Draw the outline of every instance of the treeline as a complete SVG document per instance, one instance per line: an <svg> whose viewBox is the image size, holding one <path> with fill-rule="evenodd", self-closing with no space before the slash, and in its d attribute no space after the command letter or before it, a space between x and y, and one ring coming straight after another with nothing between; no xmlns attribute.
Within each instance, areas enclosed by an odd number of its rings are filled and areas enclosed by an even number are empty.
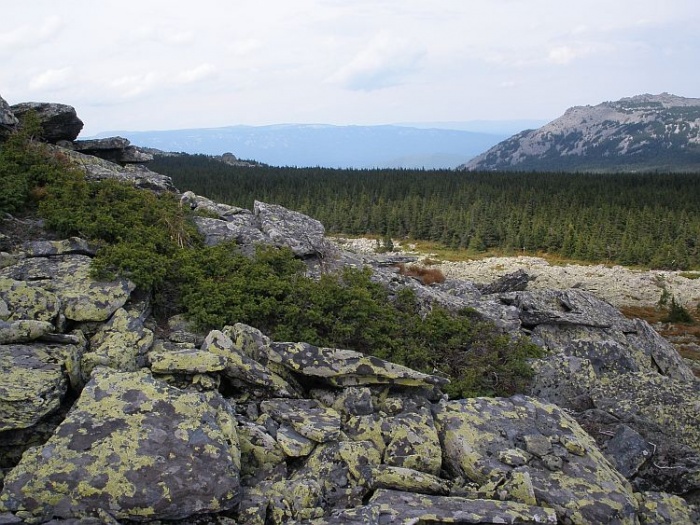
<svg viewBox="0 0 700 525"><path fill-rule="evenodd" d="M483 252L491 250L516 253L546 252L568 258L670 269L700 268L700 174L666 174L471 173L448 171L394 170L343 170L319 168L241 167L230 166L202 155L157 157L150 167L154 170L171 176L179 189L188 189L217 201L251 209L254 200L276 203L307 214L321 221L329 232L357 235L370 234L435 241L450 247Z"/></svg>

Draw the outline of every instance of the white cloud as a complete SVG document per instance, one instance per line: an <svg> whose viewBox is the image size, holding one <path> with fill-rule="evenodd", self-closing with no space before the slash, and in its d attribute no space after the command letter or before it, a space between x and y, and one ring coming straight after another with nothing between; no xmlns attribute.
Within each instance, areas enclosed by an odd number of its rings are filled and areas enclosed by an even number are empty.
<svg viewBox="0 0 700 525"><path fill-rule="evenodd" d="M174 77L174 82L180 84L191 84L214 76L216 72L215 66L209 63L204 63L194 68L187 70L181 72Z"/></svg>
<svg viewBox="0 0 700 525"><path fill-rule="evenodd" d="M108 82L108 86L114 91L116 95L123 99L135 98L153 90L161 83L161 75L156 72L148 72L140 74L126 75L113 79Z"/></svg>
<svg viewBox="0 0 700 525"><path fill-rule="evenodd" d="M426 51L417 48L407 40L390 36L382 33L373 39L348 63L327 78L327 82L338 84L347 89L353 90L370 91L384 88L403 83L410 74L420 69L422 59Z"/></svg>
<svg viewBox="0 0 700 525"><path fill-rule="evenodd" d="M28 88L32 91L54 91L66 88L70 83L72 68L68 67L58 69L49 69L32 77L29 81Z"/></svg>
<svg viewBox="0 0 700 525"><path fill-rule="evenodd" d="M22 25L8 32L0 33L0 51L10 52L33 48L37 47L50 41L56 37L60 32L63 26L62 19L58 16L51 16L44 19L37 24L28 24Z"/></svg>

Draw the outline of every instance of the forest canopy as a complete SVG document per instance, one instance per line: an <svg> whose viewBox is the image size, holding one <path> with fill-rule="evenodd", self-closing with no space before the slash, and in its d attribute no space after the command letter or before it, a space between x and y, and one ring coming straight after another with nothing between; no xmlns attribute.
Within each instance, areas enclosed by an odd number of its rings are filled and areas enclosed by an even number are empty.
<svg viewBox="0 0 700 525"><path fill-rule="evenodd" d="M251 209L254 200L273 202L309 215L321 221L329 233L386 236L439 242L451 248L461 248L482 253L495 250L505 253L546 253L572 259L667 269L690 269L700 267L700 174L649 173L645 174L523 173L473 173L449 171L403 170L353 170L257 166L253 167L230 166L205 155L158 156L150 167L173 178L176 185L217 201Z"/></svg>

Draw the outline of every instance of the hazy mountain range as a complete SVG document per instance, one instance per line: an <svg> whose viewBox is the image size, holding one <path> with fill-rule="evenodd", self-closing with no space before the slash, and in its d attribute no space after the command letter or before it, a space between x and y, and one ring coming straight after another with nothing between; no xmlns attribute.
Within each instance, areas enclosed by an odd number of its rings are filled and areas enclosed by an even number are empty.
<svg viewBox="0 0 700 525"><path fill-rule="evenodd" d="M276 166L309 166L366 168L385 167L436 169L441 168L454 168L523 129L541 126L546 121L524 120L500 121L438 122L372 126L339 126L320 124L286 124L263 126L235 126L216 128L152 131L113 131L101 133L95 137L121 136L130 140L133 144L165 151L219 155L230 152L240 159L249 159Z"/></svg>
<svg viewBox="0 0 700 525"><path fill-rule="evenodd" d="M590 106L578 106L570 108L560 117L538 129L521 132L498 144L459 168L480 171L496 170L551 171L700 171L700 99L683 97L663 93L658 95L645 94Z"/></svg>

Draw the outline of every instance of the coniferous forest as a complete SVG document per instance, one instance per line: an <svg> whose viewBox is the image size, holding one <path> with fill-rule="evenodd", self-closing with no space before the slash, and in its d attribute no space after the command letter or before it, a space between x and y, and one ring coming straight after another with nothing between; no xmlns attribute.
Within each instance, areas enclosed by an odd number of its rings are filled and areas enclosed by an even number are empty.
<svg viewBox="0 0 700 525"><path fill-rule="evenodd" d="M694 269L700 266L700 174L649 173L645 174L519 173L406 170L351 170L255 166L231 166L204 155L157 156L149 168L172 177L176 186L220 202L251 209L254 200L276 203L321 220L328 232L352 235L374 235L434 241L449 247L467 249L474 252L498 251L504 253L546 253L571 259L668 269Z"/></svg>

